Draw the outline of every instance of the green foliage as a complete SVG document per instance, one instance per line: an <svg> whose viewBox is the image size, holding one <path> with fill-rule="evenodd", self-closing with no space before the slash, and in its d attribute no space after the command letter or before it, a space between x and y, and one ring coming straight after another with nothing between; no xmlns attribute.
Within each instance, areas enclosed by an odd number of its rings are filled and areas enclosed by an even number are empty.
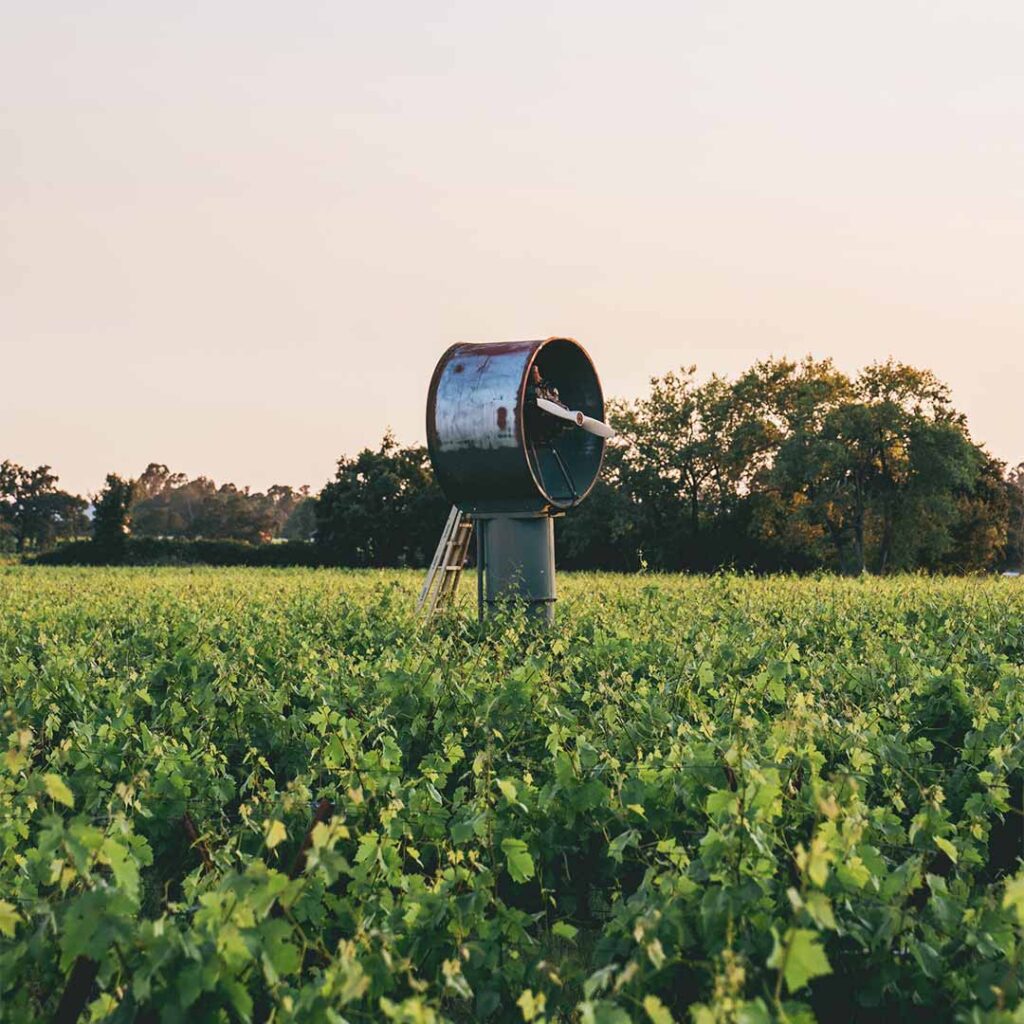
<svg viewBox="0 0 1024 1024"><path fill-rule="evenodd" d="M115 474L108 474L103 489L95 499L93 521L93 543L105 559L117 562L123 557L125 541L131 527L131 509L135 484Z"/></svg>
<svg viewBox="0 0 1024 1024"><path fill-rule="evenodd" d="M700 383L693 366L652 379L649 393L633 402L611 405L610 416L621 437L611 444L603 479L595 489L595 506L561 528L570 565L633 569L640 560L656 568L704 570L728 566L761 570L831 568L851 573L903 571L918 568L960 571L997 568L1013 544L1014 494L1000 464L970 440L964 418L952 408L948 389L930 372L891 361L869 366L850 379L828 361L763 360L732 381L714 375Z"/></svg>
<svg viewBox="0 0 1024 1024"><path fill-rule="evenodd" d="M45 465L31 470L6 460L0 464L0 551L15 550L20 553L29 549L44 550L57 541L75 537L87 531L86 509L87 504L84 499L57 488L58 477Z"/></svg>
<svg viewBox="0 0 1024 1024"><path fill-rule="evenodd" d="M523 883L534 877L535 873L534 862L528 851L527 844L521 839L509 837L502 840L501 848L506 858L506 864L509 875L515 882Z"/></svg>
<svg viewBox="0 0 1024 1024"><path fill-rule="evenodd" d="M964 419L951 406L948 389L929 372L891 361L869 366L815 408L815 416L796 422L780 443L777 457L763 475L765 482L783 496L788 516L821 533L833 550L836 568L852 572L904 570L938 562L954 546L954 530L959 521L958 496L972 493L985 455L969 440ZM983 504L976 509L979 516L989 507Z"/></svg>
<svg viewBox="0 0 1024 1024"><path fill-rule="evenodd" d="M339 458L335 479L325 486L318 498L316 539L332 563L349 566L385 566L426 565L434 551L439 533L450 505L434 481L426 447L401 447L389 431L385 435L378 450L365 449L354 458Z"/></svg>
<svg viewBox="0 0 1024 1024"><path fill-rule="evenodd" d="M790 928L780 942L777 936L775 947L767 962L767 966L778 970L785 982L787 990L791 993L797 992L813 979L833 972L822 947L817 931L803 928Z"/></svg>
<svg viewBox="0 0 1024 1024"><path fill-rule="evenodd" d="M166 465L151 462L135 483L135 491L131 512L133 533L141 537L219 540L235 540L258 543L283 536L296 540L309 540L312 534L309 504L312 500L306 487L296 490L286 485L273 485L262 493L228 483L218 485L204 475L190 479L183 474L170 471ZM308 507L288 530L289 522L304 504Z"/></svg>
<svg viewBox="0 0 1024 1024"><path fill-rule="evenodd" d="M38 565L61 566L103 565L154 566L199 565L260 567L316 566L325 564L325 553L310 542L292 541L270 544L252 544L244 541L172 539L128 536L125 540L120 554L111 555L107 550L90 542L73 542L36 556L31 560Z"/></svg>
<svg viewBox="0 0 1024 1024"><path fill-rule="evenodd" d="M1017 580L836 580L566 576L558 626L544 633L516 612L481 625L456 613L428 628L412 618L416 573L287 571L0 569L0 1022L46 1020L78 982L85 1021L434 1021L715 1022L938 1020L1008 1024L1023 1014L1024 878L1020 830L1024 768L1024 589Z"/></svg>
<svg viewBox="0 0 1024 1024"><path fill-rule="evenodd" d="M1009 473L1005 482L1004 495L1008 512L1006 551L1006 565L1018 570L1024 570L1024 461Z"/></svg>
<svg viewBox="0 0 1024 1024"><path fill-rule="evenodd" d="M314 539L317 525L316 518L317 499L305 495L290 512L281 531L281 536L285 539L291 541L310 541Z"/></svg>

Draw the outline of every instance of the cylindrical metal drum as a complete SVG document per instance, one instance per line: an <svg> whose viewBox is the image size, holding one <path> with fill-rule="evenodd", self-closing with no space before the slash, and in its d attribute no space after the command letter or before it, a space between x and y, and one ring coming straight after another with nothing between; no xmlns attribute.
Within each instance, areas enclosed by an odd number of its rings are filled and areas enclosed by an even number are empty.
<svg viewBox="0 0 1024 1024"><path fill-rule="evenodd" d="M427 434L429 451L438 482L448 498L464 512L505 514L546 513L571 508L581 501L595 483L603 459L604 439L551 418L528 401L529 383L534 366L545 383L554 387L565 406L599 420L603 419L603 398L598 378L587 352L573 339L551 338L544 340L501 343L458 343L447 350L437 365L430 384L427 406Z"/></svg>

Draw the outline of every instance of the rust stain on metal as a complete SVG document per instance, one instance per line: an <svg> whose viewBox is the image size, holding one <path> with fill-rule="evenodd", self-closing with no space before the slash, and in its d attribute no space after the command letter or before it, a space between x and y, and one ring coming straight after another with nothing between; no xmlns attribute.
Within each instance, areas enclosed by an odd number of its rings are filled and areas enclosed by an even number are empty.
<svg viewBox="0 0 1024 1024"><path fill-rule="evenodd" d="M534 340L529 341L517 341L507 342L485 343L475 347L482 349L486 349L486 354L495 356L518 352L524 352L533 348L542 345L542 341Z"/></svg>

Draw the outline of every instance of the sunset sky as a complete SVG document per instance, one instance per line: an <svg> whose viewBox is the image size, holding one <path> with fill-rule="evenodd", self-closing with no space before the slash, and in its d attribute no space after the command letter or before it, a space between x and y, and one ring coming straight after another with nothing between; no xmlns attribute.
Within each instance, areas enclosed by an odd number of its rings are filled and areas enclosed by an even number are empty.
<svg viewBox="0 0 1024 1024"><path fill-rule="evenodd" d="M426 386L436 360L449 343L571 335L588 347L610 396L637 396L650 376L686 364L729 375L766 356L832 356L848 371L888 356L931 368L950 384L975 438L1013 464L1024 459L1024 7L1016 0L604 3L580 0L506 3L0 2L0 459L52 464L69 490L95 492L109 470L135 476L150 461L251 486L326 482L339 454L377 443L388 424L404 442L423 441Z"/></svg>

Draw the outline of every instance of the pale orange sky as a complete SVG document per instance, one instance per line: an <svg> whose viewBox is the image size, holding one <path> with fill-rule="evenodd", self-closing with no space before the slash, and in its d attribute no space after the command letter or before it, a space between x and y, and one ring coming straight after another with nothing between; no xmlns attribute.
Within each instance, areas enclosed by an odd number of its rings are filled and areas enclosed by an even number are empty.
<svg viewBox="0 0 1024 1024"><path fill-rule="evenodd" d="M339 454L377 443L389 423L403 441L422 441L425 392L435 360L451 342L574 335L592 352L608 395L636 396L650 376L695 361L703 372L734 373L766 355L833 355L846 370L889 356L932 368L950 384L975 438L1012 463L1024 459L1024 4L1011 0L864 2L485 3L0 2L0 459L52 464L70 490L96 491L108 470L137 475L148 461L261 488L275 482L321 486Z"/></svg>

